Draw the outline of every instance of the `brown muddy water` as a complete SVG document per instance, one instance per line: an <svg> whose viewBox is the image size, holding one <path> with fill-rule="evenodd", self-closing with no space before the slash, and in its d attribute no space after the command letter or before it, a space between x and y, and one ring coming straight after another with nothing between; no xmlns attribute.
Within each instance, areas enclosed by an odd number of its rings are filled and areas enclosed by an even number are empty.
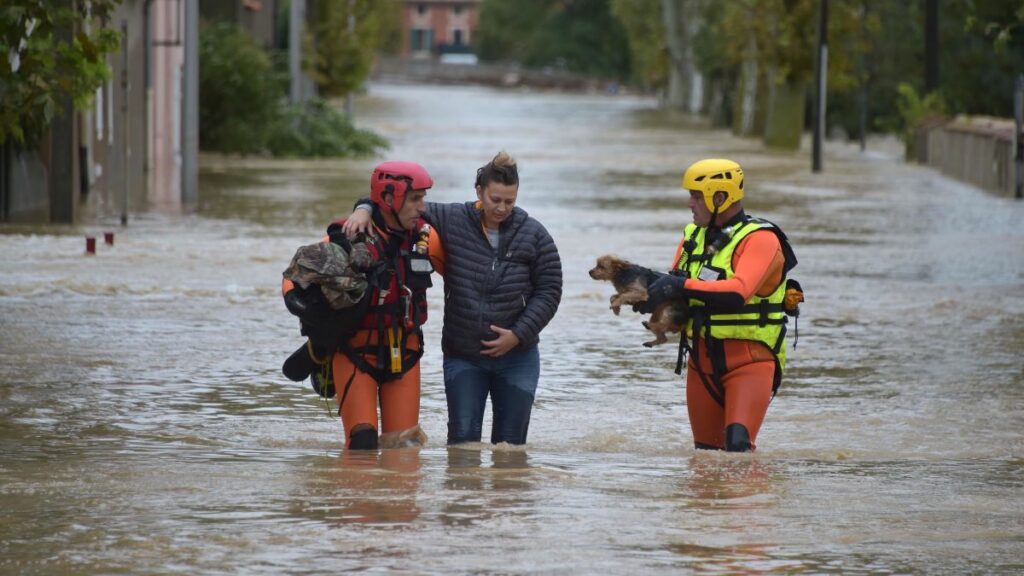
<svg viewBox="0 0 1024 576"><path fill-rule="evenodd" d="M439 345L441 292L432 288L421 420L430 439L426 447L355 455L341 451L341 425L305 384L290 383L278 372L282 361L301 341L278 296L279 277L297 246L319 239L325 225L364 193L374 159L354 161L203 160L200 206L194 215L136 212L125 230L111 220L72 229L3 227L0 245L0 573L378 573L1018 573L1024 569L1024 203L998 198L902 161L892 145L861 153L851 146L828 144L825 175L811 175L807 154L783 155L659 111L652 99L503 91L478 88L375 85L356 103L360 124L384 133L395 143L388 157L421 161L437 179L429 199L454 202L471 197L474 169L505 148L521 161L520 205L544 222L561 248L566 286L560 312L543 334L541 383L526 449L477 445L448 449ZM678 183L687 163L708 155L734 158L747 170L748 212L774 220L789 233L801 262L794 272L808 293L789 370L751 456L693 451L681 379L673 374L674 348L643 349L646 335L633 314L614 317L606 307L610 288L585 274L595 257L609 251L652 266L667 267L689 213ZM116 244L85 258L83 235L116 230Z"/></svg>

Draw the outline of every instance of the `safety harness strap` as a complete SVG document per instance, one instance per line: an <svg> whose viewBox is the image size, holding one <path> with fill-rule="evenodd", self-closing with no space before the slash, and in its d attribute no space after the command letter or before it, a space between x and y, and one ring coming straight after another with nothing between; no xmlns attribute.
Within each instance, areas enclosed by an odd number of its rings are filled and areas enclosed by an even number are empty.
<svg viewBox="0 0 1024 576"><path fill-rule="evenodd" d="M423 353L423 338L418 316L414 306L409 306L400 295L394 302L371 305L369 312L377 317L376 343L353 347L347 342L342 342L339 348L358 369L370 375L379 385L402 376L419 361ZM388 269L396 278L399 292L405 288L404 269L401 258L400 241L393 237L385 244L384 255L389 256ZM418 350L408 350L408 336L413 332L417 334L420 344ZM397 372L392 369L391 347L397 347L400 355ZM368 297L379 296L380 286L390 286L390 280L382 283L378 278L375 293ZM411 314L413 325L409 330L404 329L404 321L407 313ZM365 359L365 355L372 355L376 358L373 365ZM413 297L407 302L415 302L417 294L413 291ZM391 321L386 326L385 317Z"/></svg>

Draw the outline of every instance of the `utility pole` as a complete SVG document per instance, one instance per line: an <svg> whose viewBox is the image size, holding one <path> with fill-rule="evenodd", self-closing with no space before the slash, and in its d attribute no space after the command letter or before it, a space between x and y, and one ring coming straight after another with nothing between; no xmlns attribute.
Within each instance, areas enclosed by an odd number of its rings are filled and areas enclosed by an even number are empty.
<svg viewBox="0 0 1024 576"><path fill-rule="evenodd" d="M828 0L820 0L819 15L818 46L816 64L815 106L813 128L812 172L817 173L822 171L822 143L824 138L825 126L827 71L828 46L827 41Z"/></svg>
<svg viewBox="0 0 1024 576"><path fill-rule="evenodd" d="M347 29L350 41L355 42L355 26L356 22L355 17L355 0L348 0ZM354 110L354 97L353 92L350 88L346 95L345 108L345 112L350 120L353 118Z"/></svg>
<svg viewBox="0 0 1024 576"><path fill-rule="evenodd" d="M926 0L925 15L925 95L939 89L939 31L938 0Z"/></svg>
<svg viewBox="0 0 1024 576"><path fill-rule="evenodd" d="M182 129L181 152L182 156L181 197L183 205L194 206L198 201L198 142L199 124L198 119L199 83L199 44L198 40L199 30L199 0L185 0L184 59L182 111Z"/></svg>
<svg viewBox="0 0 1024 576"><path fill-rule="evenodd" d="M1016 146L1015 155L1016 173L1015 194L1015 198L1020 199L1024 199L1024 73L1017 78L1014 101L1015 127L1015 142Z"/></svg>
<svg viewBox="0 0 1024 576"><path fill-rule="evenodd" d="M859 129L860 149L863 153L866 149L867 114L868 98L868 73L869 69L867 55L866 51L860 55L860 92ZM860 21L861 23L861 34L867 45L868 36L866 23L868 15L868 0L862 0Z"/></svg>
<svg viewBox="0 0 1024 576"><path fill-rule="evenodd" d="M121 44L122 50L121 73L121 117L122 137L121 146L122 168L122 182L121 225L126 226L128 221L129 184L130 178L129 152L128 107L128 29L127 20L121 19Z"/></svg>
<svg viewBox="0 0 1024 576"><path fill-rule="evenodd" d="M304 100L303 89L303 78L301 69L302 33L306 16L305 0L291 0L289 16L289 65L290 87L289 98L291 104L298 104Z"/></svg>

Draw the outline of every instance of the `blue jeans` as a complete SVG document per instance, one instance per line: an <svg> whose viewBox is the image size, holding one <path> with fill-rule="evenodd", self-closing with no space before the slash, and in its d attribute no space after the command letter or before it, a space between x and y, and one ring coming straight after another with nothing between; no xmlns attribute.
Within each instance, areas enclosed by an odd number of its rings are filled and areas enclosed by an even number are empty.
<svg viewBox="0 0 1024 576"><path fill-rule="evenodd" d="M449 417L448 426L448 444L481 441L482 423L487 397L491 396L493 417L491 443L525 444L531 412L540 373L540 363L538 347L534 346L526 350L516 350L498 358L480 357L471 359L446 355L443 362L445 386Z"/></svg>

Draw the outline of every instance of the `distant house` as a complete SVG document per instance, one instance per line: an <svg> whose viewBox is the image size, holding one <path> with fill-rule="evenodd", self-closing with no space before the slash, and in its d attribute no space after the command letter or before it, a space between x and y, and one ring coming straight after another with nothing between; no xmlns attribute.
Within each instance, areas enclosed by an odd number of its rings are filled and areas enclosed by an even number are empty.
<svg viewBox="0 0 1024 576"><path fill-rule="evenodd" d="M402 56L417 58L429 58L447 54L471 53L473 40L479 17L479 10L482 0L404 0L402 11L402 24L403 38L401 52Z"/></svg>

